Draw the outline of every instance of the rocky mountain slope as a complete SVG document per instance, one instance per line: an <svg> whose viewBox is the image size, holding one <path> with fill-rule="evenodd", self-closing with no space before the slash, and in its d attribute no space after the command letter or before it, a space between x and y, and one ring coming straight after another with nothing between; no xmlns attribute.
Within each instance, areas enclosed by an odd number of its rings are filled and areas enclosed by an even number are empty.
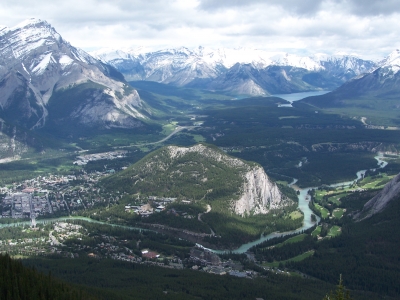
<svg viewBox="0 0 400 300"><path fill-rule="evenodd" d="M200 47L196 49L183 48L171 49L149 52L144 49L128 49L122 50L104 49L91 53L98 59L113 66L123 73L127 80L147 80L179 86L188 86L228 92L239 94L262 95L322 89L334 89L352 77L368 71L375 66L373 62L346 55L327 56L319 54L312 57L302 57L286 53L270 52L259 50L242 48L238 49L213 49Z"/></svg>
<svg viewBox="0 0 400 300"><path fill-rule="evenodd" d="M113 68L102 63L83 51L72 46L60 36L52 26L45 21L34 19L30 19L12 28L0 28L0 115L4 120L30 129L41 128L55 125L60 126L70 123L94 127L108 128L113 127L133 127L142 125L139 119L144 118L142 112L143 104L137 92L128 86L121 74Z"/></svg>
<svg viewBox="0 0 400 300"><path fill-rule="evenodd" d="M136 194L175 197L182 199L201 200L211 204L214 208L219 207L227 212L232 212L241 216L263 214L267 213L272 209L284 207L294 203L282 194L275 183L270 180L264 170L259 165L228 156L217 148L206 146L201 143L191 147L168 146L160 149L147 156L123 172L116 174L104 180L103 184L110 189Z"/></svg>
<svg viewBox="0 0 400 300"><path fill-rule="evenodd" d="M400 193L400 174L399 174L390 181L390 182L386 184L382 191L378 193L378 194L365 204L361 212L354 217L355 219L360 220L368 218L376 214L381 212L395 199L399 197Z"/></svg>
<svg viewBox="0 0 400 300"><path fill-rule="evenodd" d="M308 99L304 101L320 107L337 107L349 105L346 100L366 98L380 100L394 100L398 102L398 97L400 93L400 50L395 50L386 58L377 64L377 67L366 73L358 76L350 80L332 92L321 96L308 98ZM400 109L399 105L393 104L391 109ZM363 104L367 106L371 104Z"/></svg>

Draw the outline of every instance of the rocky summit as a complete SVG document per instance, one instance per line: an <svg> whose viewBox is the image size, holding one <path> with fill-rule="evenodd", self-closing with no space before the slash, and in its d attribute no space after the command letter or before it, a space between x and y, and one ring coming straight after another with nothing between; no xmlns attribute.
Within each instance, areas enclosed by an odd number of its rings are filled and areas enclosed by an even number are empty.
<svg viewBox="0 0 400 300"><path fill-rule="evenodd" d="M30 129L41 128L47 125L53 126L56 120L59 125L69 122L82 125L101 127L133 127L141 125L140 119L145 117L141 112L143 104L137 92L128 86L121 74L113 68L102 63L83 51L74 47L62 38L52 26L44 20L30 19L12 28L0 28L0 117L8 121Z"/></svg>

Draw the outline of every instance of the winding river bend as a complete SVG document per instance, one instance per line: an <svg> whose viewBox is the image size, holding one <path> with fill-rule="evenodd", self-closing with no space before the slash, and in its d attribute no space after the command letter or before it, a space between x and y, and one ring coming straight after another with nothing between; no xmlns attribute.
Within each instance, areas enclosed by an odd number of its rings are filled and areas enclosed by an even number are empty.
<svg viewBox="0 0 400 300"><path fill-rule="evenodd" d="M317 187L307 187L309 188L299 189L300 193L298 196L298 208L303 212L304 216L303 225L299 228L291 231L283 232L276 232L263 236L256 240L242 245L239 248L231 250L218 250L207 248L199 244L195 244L202 248L213 252L217 254L221 254L229 252L240 254L244 253L254 246L276 237L279 237L301 232L310 228L320 221L320 219L317 215L317 221L312 223L311 218L312 211L308 205L307 196L309 189L314 189ZM153 231L137 227L115 224L95 220L85 217L75 216L73 217L63 217L47 219L42 219L36 220L36 223L45 224L59 221L78 220L115 227L131 230L146 231ZM364 177L366 170L361 170L356 173L357 177L356 180L329 185L332 187L349 186L356 181ZM31 221L20 222L5 224L0 224L0 228L18 226L27 226L31 225ZM374 158L377 160L378 164L377 168L384 168L388 163L382 159L383 155L380 153ZM298 180L294 178L290 185L294 185Z"/></svg>
<svg viewBox="0 0 400 300"><path fill-rule="evenodd" d="M320 219L317 215L317 221L312 223L311 218L312 211L309 207L309 201L307 201L307 195L309 190L317 188L315 187L308 187L298 190L301 192L298 196L298 208L303 212L304 216L303 225L299 228L291 231L285 232L276 232L263 236L256 240L242 245L238 248L233 250L217 250L203 247L202 245L198 244L196 245L202 248L213 252L217 254L221 254L229 252L239 254L245 253L247 251L252 247L270 239L277 237L279 237L301 232L310 228L320 221ZM329 185L332 187L349 186L364 176L367 170L361 170L356 173L357 178L355 180ZM388 163L382 159L384 154L380 153L374 157L377 161L378 167L376 168L384 168ZM290 186L296 183L298 179L294 179Z"/></svg>

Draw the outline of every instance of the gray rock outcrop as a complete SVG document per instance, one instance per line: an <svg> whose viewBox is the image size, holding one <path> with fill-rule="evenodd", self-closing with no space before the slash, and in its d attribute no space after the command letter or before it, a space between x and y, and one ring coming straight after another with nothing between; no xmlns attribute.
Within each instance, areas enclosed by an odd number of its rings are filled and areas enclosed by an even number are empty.
<svg viewBox="0 0 400 300"><path fill-rule="evenodd" d="M383 211L396 196L400 195L400 174L399 174L390 181L390 182L386 184L382 191L380 192L374 197L365 204L361 212L354 216L354 219L359 220L365 219Z"/></svg>

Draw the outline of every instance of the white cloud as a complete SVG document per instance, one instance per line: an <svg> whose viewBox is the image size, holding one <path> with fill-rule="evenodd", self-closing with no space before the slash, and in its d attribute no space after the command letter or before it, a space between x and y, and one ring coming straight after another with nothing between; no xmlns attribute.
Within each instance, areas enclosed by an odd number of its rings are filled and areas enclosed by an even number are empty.
<svg viewBox="0 0 400 300"><path fill-rule="evenodd" d="M126 47L147 46L154 49L183 46L194 47L201 45L211 47L250 47L275 51L286 51L303 55L317 52L334 53L340 51L359 54L368 58L380 58L399 46L400 24L398 0L305 0L301 1L295 0L228 0L154 0L150 1L130 0L43 1L30 2L26 0L3 0L0 4L0 18L4 24L10 27L27 18L33 17L46 20L53 25L60 34L74 45L88 50L92 50L103 47L111 47L115 48Z"/></svg>

